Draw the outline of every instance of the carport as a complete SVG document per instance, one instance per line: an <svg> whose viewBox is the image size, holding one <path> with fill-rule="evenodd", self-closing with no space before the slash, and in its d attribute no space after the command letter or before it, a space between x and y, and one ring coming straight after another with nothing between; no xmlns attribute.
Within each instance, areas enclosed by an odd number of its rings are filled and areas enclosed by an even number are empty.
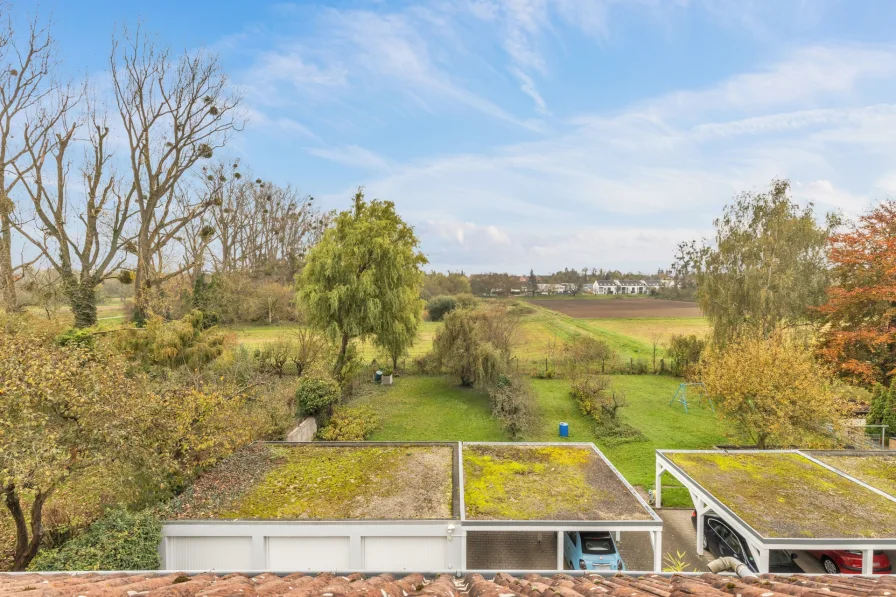
<svg viewBox="0 0 896 597"><path fill-rule="evenodd" d="M774 550L854 550L863 552L862 574L872 574L873 550L896 549L896 497L807 453L795 450L723 450L689 451L657 450L656 455L656 508L661 507L662 474L669 473L688 489L697 513L697 554L703 554L704 516L711 510L745 538L761 574L769 571L769 551Z"/></svg>
<svg viewBox="0 0 896 597"><path fill-rule="evenodd" d="M462 501L461 524L468 547L486 541L490 543L487 550L467 549L466 566L468 570L526 569L564 570L563 533L567 531L602 531L615 533L618 541L620 531L641 531L649 533L653 554L653 567L656 572L662 571L662 521L602 453L592 443L487 443L465 442L462 446ZM556 559L549 568L521 560L491 560L492 566L484 566L477 553L499 554L521 544L531 544L535 534L551 534L551 547L556 540ZM548 542L542 537L539 541L543 544Z"/></svg>

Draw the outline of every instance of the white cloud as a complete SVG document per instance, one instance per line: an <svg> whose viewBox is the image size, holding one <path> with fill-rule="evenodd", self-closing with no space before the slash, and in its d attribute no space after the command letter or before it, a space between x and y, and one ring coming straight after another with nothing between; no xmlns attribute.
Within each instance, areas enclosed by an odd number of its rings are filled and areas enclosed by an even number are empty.
<svg viewBox="0 0 896 597"><path fill-rule="evenodd" d="M263 53L244 76L244 83L258 103L299 103L298 98L309 99L320 105L351 101L372 93L404 98L426 111L433 111L433 106L461 104L487 115L529 129L535 129L536 125L516 118L492 101L472 91L462 82L451 76L439 57L443 41L453 36L446 18L416 6L404 12L385 12L327 9L321 14L316 37L299 41L293 40ZM364 106L362 111L366 114L370 106ZM288 92L278 92L285 85Z"/></svg>
<svg viewBox="0 0 896 597"><path fill-rule="evenodd" d="M527 226L501 229L496 236L488 226L482 226L469 222L445 221L428 221L418 226L417 232L423 240L423 247L434 266L440 269L462 269L468 271L508 271L512 273L526 273L531 267L538 271L550 271L564 267L615 267L648 271L668 265L667 261L657 262L657 253L668 256L669 262L679 241L684 238L700 238L712 233L706 228L580 226L561 231L550 227L533 227Z"/></svg>
<svg viewBox="0 0 896 597"><path fill-rule="evenodd" d="M532 78L522 71L512 66L509 71L521 81L520 89L533 100L539 113L545 115L551 115L547 107L546 103L540 94Z"/></svg>
<svg viewBox="0 0 896 597"><path fill-rule="evenodd" d="M374 170L389 170L389 162L381 156L367 149L354 145L347 145L334 148L315 148L309 149L309 153L318 157L350 166Z"/></svg>
<svg viewBox="0 0 896 597"><path fill-rule="evenodd" d="M762 70L733 76L717 85L699 91L681 91L664 95L643 105L643 110L661 117L698 117L727 110L736 110L746 114L790 106L806 107L823 102L847 98L859 81L871 79L889 79L896 75L896 47L869 48L865 47L836 46L803 48L795 51L789 58Z"/></svg>
<svg viewBox="0 0 896 597"><path fill-rule="evenodd" d="M793 185L792 192L795 198L813 202L818 205L833 210L838 210L845 214L854 215L864 210L870 203L867 197L836 188L831 181L823 179L803 183L796 180Z"/></svg>

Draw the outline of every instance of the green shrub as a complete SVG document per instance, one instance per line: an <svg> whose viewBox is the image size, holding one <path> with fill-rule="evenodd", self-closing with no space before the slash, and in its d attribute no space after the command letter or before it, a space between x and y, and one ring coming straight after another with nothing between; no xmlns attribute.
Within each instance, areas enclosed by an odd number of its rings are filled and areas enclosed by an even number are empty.
<svg viewBox="0 0 896 597"><path fill-rule="evenodd" d="M867 424L882 425L888 425L887 434L890 437L896 437L896 382L888 388L883 386L876 386L871 401L871 406L867 420Z"/></svg>
<svg viewBox="0 0 896 597"><path fill-rule="evenodd" d="M88 348L94 347L94 337L93 333L86 329L70 328L55 338L55 342L60 346L78 346Z"/></svg>
<svg viewBox="0 0 896 597"><path fill-rule="evenodd" d="M618 409L628 405L624 393L614 391L608 378L601 376L589 376L576 379L571 386L570 393L577 402L581 413L594 421L594 433L605 445L615 445L646 440L645 436L635 428L619 419L618 414Z"/></svg>
<svg viewBox="0 0 896 597"><path fill-rule="evenodd" d="M608 363L612 366L618 357L606 341L589 336L581 335L569 338L562 347L561 364L566 374L572 378L580 374L605 373Z"/></svg>
<svg viewBox="0 0 896 597"><path fill-rule="evenodd" d="M431 351L422 356L413 359L413 364L415 372L422 374L434 374L439 372L439 364L435 356Z"/></svg>
<svg viewBox="0 0 896 597"><path fill-rule="evenodd" d="M457 302L454 296L449 296L441 295L434 298L427 302L426 307L430 320L435 322L442 321L443 317L457 307Z"/></svg>
<svg viewBox="0 0 896 597"><path fill-rule="evenodd" d="M368 438L371 433L378 428L379 422L375 412L368 407L339 408L330 419L326 427L322 428L317 435L318 439L325 441L362 441Z"/></svg>
<svg viewBox="0 0 896 597"><path fill-rule="evenodd" d="M319 416L330 411L333 405L339 400L341 392L338 384L334 381L326 379L310 378L305 378L300 383L296 391L297 416Z"/></svg>
<svg viewBox="0 0 896 597"><path fill-rule="evenodd" d="M531 375L538 379L553 379L556 375L556 371L554 367L550 365L546 364L544 367L540 367L533 371Z"/></svg>
<svg viewBox="0 0 896 597"><path fill-rule="evenodd" d="M512 305L508 311L509 314L519 317L536 313L536 309L529 305L522 303L517 303Z"/></svg>
<svg viewBox="0 0 896 597"><path fill-rule="evenodd" d="M489 388L488 395L491 403L493 416L500 421L506 432L514 439L530 429L535 421L536 399L534 392L528 382L522 378L500 375L496 384Z"/></svg>
<svg viewBox="0 0 896 597"><path fill-rule="evenodd" d="M699 363L700 358L706 346L706 341L693 334L689 335L685 335L673 334L666 347L667 352L672 360L672 374L678 376L683 376L687 377L692 367Z"/></svg>
<svg viewBox="0 0 896 597"><path fill-rule="evenodd" d="M121 508L108 511L83 532L58 548L39 552L29 567L30 570L66 571L77 570L155 570L161 566L158 548L161 541L161 523L154 512L147 510L134 513Z"/></svg>
<svg viewBox="0 0 896 597"><path fill-rule="evenodd" d="M458 294L453 297L457 304L457 308L471 308L475 307L478 303L478 299L471 294L470 292Z"/></svg>
<svg viewBox="0 0 896 597"><path fill-rule="evenodd" d="M509 367L509 360L512 354L509 337L512 336L514 320L506 315L504 311L479 309L458 309L445 316L443 326L437 333L433 342L433 355L441 371L457 376L463 386L486 385L496 382L499 375Z"/></svg>

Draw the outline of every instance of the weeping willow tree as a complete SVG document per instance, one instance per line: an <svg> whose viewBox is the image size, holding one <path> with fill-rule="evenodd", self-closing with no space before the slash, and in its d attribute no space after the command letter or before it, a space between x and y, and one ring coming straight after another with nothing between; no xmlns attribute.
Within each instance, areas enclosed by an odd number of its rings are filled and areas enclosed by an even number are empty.
<svg viewBox="0 0 896 597"><path fill-rule="evenodd" d="M441 370L458 378L463 386L484 385L492 385L496 383L500 375L509 369L514 339L518 326L518 320L510 315L502 308L461 308L453 311L444 317L444 325L435 336L433 344L433 355Z"/></svg>
<svg viewBox="0 0 896 597"><path fill-rule="evenodd" d="M353 207L337 215L332 226L310 252L299 282L298 300L305 306L309 324L328 333L340 346L334 369L336 379L342 379L350 343L356 339L372 338L376 344L387 349L395 360L413 341L422 316L423 302L419 295L425 278L421 267L428 262L418 248L419 242L412 228L399 217L392 202L378 200L366 201L360 188L353 198Z"/></svg>
<svg viewBox="0 0 896 597"><path fill-rule="evenodd" d="M826 225L819 224L811 203L803 208L790 198L788 180L774 180L765 193L746 192L725 207L722 216L714 221L716 233L713 245L707 246L693 242L680 245L675 267L676 271L689 273L696 278L698 303L713 327L713 340L718 344L724 344L745 329L754 330L767 338L777 326L799 323L810 317L813 308L825 302L828 274L825 249L827 239L839 220L828 214Z"/></svg>

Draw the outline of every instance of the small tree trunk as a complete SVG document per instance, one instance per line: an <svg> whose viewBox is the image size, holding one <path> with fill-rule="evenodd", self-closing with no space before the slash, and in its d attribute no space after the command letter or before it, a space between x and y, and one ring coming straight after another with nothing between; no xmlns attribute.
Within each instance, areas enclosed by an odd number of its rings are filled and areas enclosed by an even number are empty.
<svg viewBox="0 0 896 597"><path fill-rule="evenodd" d="M148 291L153 281L149 280L149 275L151 264L151 254L148 246L149 242L145 232L141 231L138 241L137 250L137 261L134 280L134 319L137 324L143 326L149 313L148 298Z"/></svg>
<svg viewBox="0 0 896 597"><path fill-rule="evenodd" d="M18 308L12 264L11 227L12 200L4 196L0 196L0 289L2 289L2 305L8 313L14 312Z"/></svg>
<svg viewBox="0 0 896 597"><path fill-rule="evenodd" d="M48 494L38 492L32 505L31 512L31 537L29 542L28 529L20 499L14 484L9 484L4 489L5 505L13 518L16 529L16 542L13 559L12 571L24 571L36 556L43 538L42 509Z"/></svg>
<svg viewBox="0 0 896 597"><path fill-rule="evenodd" d="M73 313L75 320L74 324L76 328L82 328L91 327L97 324L97 310L94 289L91 284L88 282L70 286L66 291L67 297Z"/></svg>
<svg viewBox="0 0 896 597"><path fill-rule="evenodd" d="M349 338L348 334L343 333L341 341L340 351L337 358L334 370L334 374L337 380L342 381L342 377L345 360Z"/></svg>

